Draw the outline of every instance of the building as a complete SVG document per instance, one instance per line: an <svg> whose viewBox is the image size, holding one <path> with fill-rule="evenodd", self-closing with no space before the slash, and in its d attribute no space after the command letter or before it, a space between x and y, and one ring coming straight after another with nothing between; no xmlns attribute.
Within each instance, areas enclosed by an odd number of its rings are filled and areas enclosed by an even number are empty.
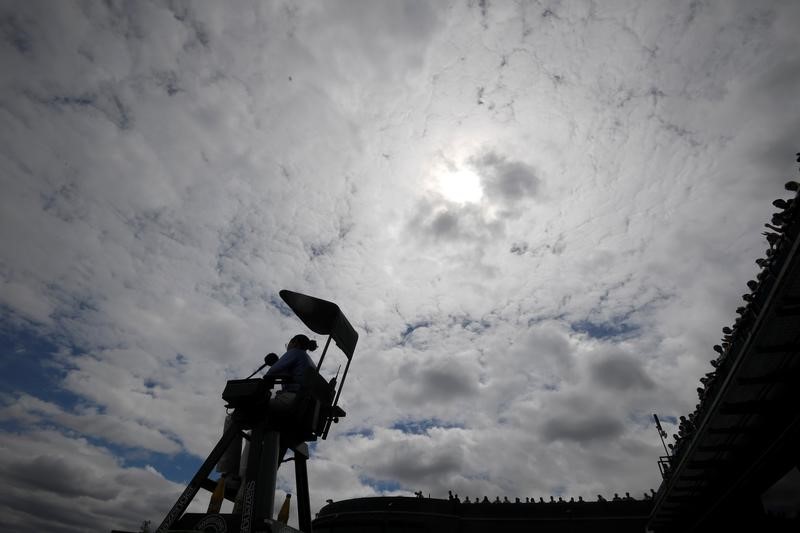
<svg viewBox="0 0 800 533"><path fill-rule="evenodd" d="M414 532L447 533L474 533L490 531L515 532L543 532L642 533L652 510L653 500L627 500L594 502L478 503L464 503L451 500L405 497L375 497L353 499L330 504L322 508L313 524L314 533L389 533Z"/></svg>

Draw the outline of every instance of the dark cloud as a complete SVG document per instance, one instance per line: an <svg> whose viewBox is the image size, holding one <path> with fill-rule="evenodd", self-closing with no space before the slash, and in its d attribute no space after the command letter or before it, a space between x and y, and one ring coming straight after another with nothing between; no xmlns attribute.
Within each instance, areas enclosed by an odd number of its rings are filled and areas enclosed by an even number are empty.
<svg viewBox="0 0 800 533"><path fill-rule="evenodd" d="M499 219L493 219L477 204L459 204L441 199L434 199L422 198L417 205L415 212L409 222L408 231L416 237L425 240L456 242L479 243L498 238L504 234L504 222Z"/></svg>
<svg viewBox="0 0 800 533"><path fill-rule="evenodd" d="M11 484L23 486L32 489L50 492L73 498L85 496L105 501L115 498L121 490L109 480L92 476L93 472L84 470L70 463L66 457L48 456L38 456L28 460L8 465L4 469L2 478Z"/></svg>
<svg viewBox="0 0 800 533"><path fill-rule="evenodd" d="M648 376L643 369L640 361L626 355L615 355L603 359L592 364L590 369L593 380L603 386L612 389L622 390L633 389L647 389L652 387L656 384Z"/></svg>
<svg viewBox="0 0 800 533"><path fill-rule="evenodd" d="M543 424L541 430L542 437L547 441L564 440L577 442L582 444L594 441L605 441L610 440L622 434L624 430L624 426L618 419L604 415L589 417L564 417L550 419Z"/></svg>
<svg viewBox="0 0 800 533"><path fill-rule="evenodd" d="M447 480L463 471L465 464L464 442L461 430L440 428L433 434L412 434L399 431L382 431L380 441L376 438L361 441L366 447L362 452L369 452L363 459L363 473L369 478L383 480L398 480L406 489L412 489L420 484L439 487L446 491Z"/></svg>
<svg viewBox="0 0 800 533"><path fill-rule="evenodd" d="M175 500L180 492L180 486L164 479L151 468L127 468L120 465L107 449L96 447L83 439L72 438L53 431L36 431L22 436L0 431L0 444L5 452L0 457L0 474L7 485L0 493L0 525L4 530L26 533L38 531L52 531L58 533L78 533L89 530L100 531L135 528L144 520L157 520Z"/></svg>
<svg viewBox="0 0 800 533"><path fill-rule="evenodd" d="M400 373L400 380L395 384L397 388L396 396L403 404L413 404L419 406L421 402L427 402L446 403L469 397L477 397L479 389L479 379L473 362L460 360L454 356L444 358L434 358L412 363L403 367Z"/></svg>
<svg viewBox="0 0 800 533"><path fill-rule="evenodd" d="M485 154L472 160L473 164L481 176L484 192L489 199L499 201L505 205L514 205L528 198L535 198L540 196L541 180L534 168L526 163L518 161L512 161L490 150Z"/></svg>
<svg viewBox="0 0 800 533"><path fill-rule="evenodd" d="M52 494L33 493L10 489L2 499L2 505L3 515L0 519L0 526L7 530L22 533L30 533L47 530L57 533L79 533L86 530L87 524L93 524L98 525L102 523L111 527L113 522L105 521L90 511L83 505L76 505L76 501L70 498L66 502L61 498ZM118 523L127 523L133 525L129 520L121 519ZM47 512L42 512L46 506Z"/></svg>
<svg viewBox="0 0 800 533"><path fill-rule="evenodd" d="M575 350L566 331L562 329L558 323L548 322L531 324L522 341L514 347L514 351L524 356L527 363L532 365L538 375L547 376L550 381L555 377L562 378L569 376L575 361Z"/></svg>
<svg viewBox="0 0 800 533"><path fill-rule="evenodd" d="M458 217L454 212L448 211L442 211L435 215L430 225L430 228L433 234L438 237L451 238L457 236L459 231L459 221Z"/></svg>
<svg viewBox="0 0 800 533"><path fill-rule="evenodd" d="M460 370L456 369L431 369L422 371L419 376L421 380L421 392L422 396L435 401L446 401L461 397L471 395L477 393L477 382L474 376Z"/></svg>
<svg viewBox="0 0 800 533"><path fill-rule="evenodd" d="M405 486L410 488L419 482L439 479L460 471L462 465L458 453L454 450L430 450L428 446L410 446L402 444L396 445L389 444L384 450L385 456L389 460L370 469L377 477L387 479L396 479L402 482Z"/></svg>

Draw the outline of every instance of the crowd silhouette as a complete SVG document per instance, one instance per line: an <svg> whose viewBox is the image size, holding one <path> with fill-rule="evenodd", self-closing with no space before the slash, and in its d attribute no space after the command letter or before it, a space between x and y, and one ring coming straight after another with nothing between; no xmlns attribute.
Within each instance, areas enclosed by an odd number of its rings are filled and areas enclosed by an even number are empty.
<svg viewBox="0 0 800 533"><path fill-rule="evenodd" d="M584 500L582 496L572 497L566 500L560 494L557 498L551 494L548 501L541 496L537 499L536 497L525 497L523 501L520 497L516 497L512 503L506 495L501 499L499 495L492 500L487 496L471 498L467 496L462 500L457 493L453 493L451 489L448 493L448 500L458 504L471 504L510 505L527 504L544 505L573 504L594 503L591 501ZM623 502L652 500L655 495L655 490L651 489L650 492L644 492L642 498L634 498L629 492L625 492L625 496L621 496L617 493L609 500L599 494L594 502ZM415 492L416 497L422 497L420 492Z"/></svg>
<svg viewBox="0 0 800 533"><path fill-rule="evenodd" d="M700 386L696 389L699 399L694 411L686 416L680 416L678 423L678 432L672 435L674 442L667 445L671 453L669 457L665 474L669 474L669 465L675 465L688 446L700 421L707 413L708 407L728 372L729 373L736 354L750 333L753 325L774 285L777 273L798 234L800 211L798 207L797 193L800 187L797 181L790 181L784 185L786 190L795 193L795 199L777 199L772 203L778 210L765 225L768 231L762 232L768 244L764 257L754 261L761 268L755 280L749 280L746 284L748 291L741 296L745 304L736 309L737 317L732 325L723 327L720 343L713 346L716 356L710 362L712 370L700 378ZM800 164L800 152L796 161Z"/></svg>

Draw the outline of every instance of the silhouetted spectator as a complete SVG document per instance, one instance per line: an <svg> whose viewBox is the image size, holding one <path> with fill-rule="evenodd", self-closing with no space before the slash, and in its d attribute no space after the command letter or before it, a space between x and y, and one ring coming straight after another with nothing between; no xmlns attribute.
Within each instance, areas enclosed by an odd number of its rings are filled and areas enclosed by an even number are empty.
<svg viewBox="0 0 800 533"><path fill-rule="evenodd" d="M487 496L484 496L482 501L481 503L489 504L490 502L490 501Z"/></svg>
<svg viewBox="0 0 800 533"><path fill-rule="evenodd" d="M625 495L625 500L633 500L633 499L629 493L630 492L626 492Z"/></svg>
<svg viewBox="0 0 800 533"><path fill-rule="evenodd" d="M543 497L540 497L539 499L539 503L545 503Z"/></svg>
<svg viewBox="0 0 800 533"><path fill-rule="evenodd" d="M448 490L448 500L450 501L454 500L452 491Z"/></svg>
<svg viewBox="0 0 800 533"><path fill-rule="evenodd" d="M521 501L519 497L516 497L515 499L515 503L519 504L520 502L521 504Z"/></svg>
<svg viewBox="0 0 800 533"><path fill-rule="evenodd" d="M510 503L510 502L506 496L504 496L503 501L503 503Z"/></svg>
<svg viewBox="0 0 800 533"><path fill-rule="evenodd" d="M555 500L553 496L551 494L550 498L549 503L555 503Z"/></svg>
<svg viewBox="0 0 800 533"><path fill-rule="evenodd" d="M614 493L613 501L621 501L621 499L618 493Z"/></svg>
<svg viewBox="0 0 800 533"><path fill-rule="evenodd" d="M494 502L492 503L502 503L499 497L500 496L496 496L496 498Z"/></svg>
<svg viewBox="0 0 800 533"><path fill-rule="evenodd" d="M585 502L582 497L583 496L579 496L578 501L578 503L585 503Z"/></svg>
<svg viewBox="0 0 800 533"><path fill-rule="evenodd" d="M602 495L598 494L597 497L597 501L600 502L605 502L607 501Z"/></svg>

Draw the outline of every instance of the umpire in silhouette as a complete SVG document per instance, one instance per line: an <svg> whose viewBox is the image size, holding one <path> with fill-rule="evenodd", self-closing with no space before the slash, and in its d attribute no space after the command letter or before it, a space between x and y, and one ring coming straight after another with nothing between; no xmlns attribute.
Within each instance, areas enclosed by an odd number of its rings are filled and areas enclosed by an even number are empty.
<svg viewBox="0 0 800 533"><path fill-rule="evenodd" d="M283 383L281 388L269 402L270 414L278 418L285 418L292 410L295 404L298 392L307 369L317 368L307 351L314 351L317 347L317 343L301 333L293 337L286 346L287 351L271 367L265 375L265 379L275 375L283 375L290 376L290 381Z"/></svg>

